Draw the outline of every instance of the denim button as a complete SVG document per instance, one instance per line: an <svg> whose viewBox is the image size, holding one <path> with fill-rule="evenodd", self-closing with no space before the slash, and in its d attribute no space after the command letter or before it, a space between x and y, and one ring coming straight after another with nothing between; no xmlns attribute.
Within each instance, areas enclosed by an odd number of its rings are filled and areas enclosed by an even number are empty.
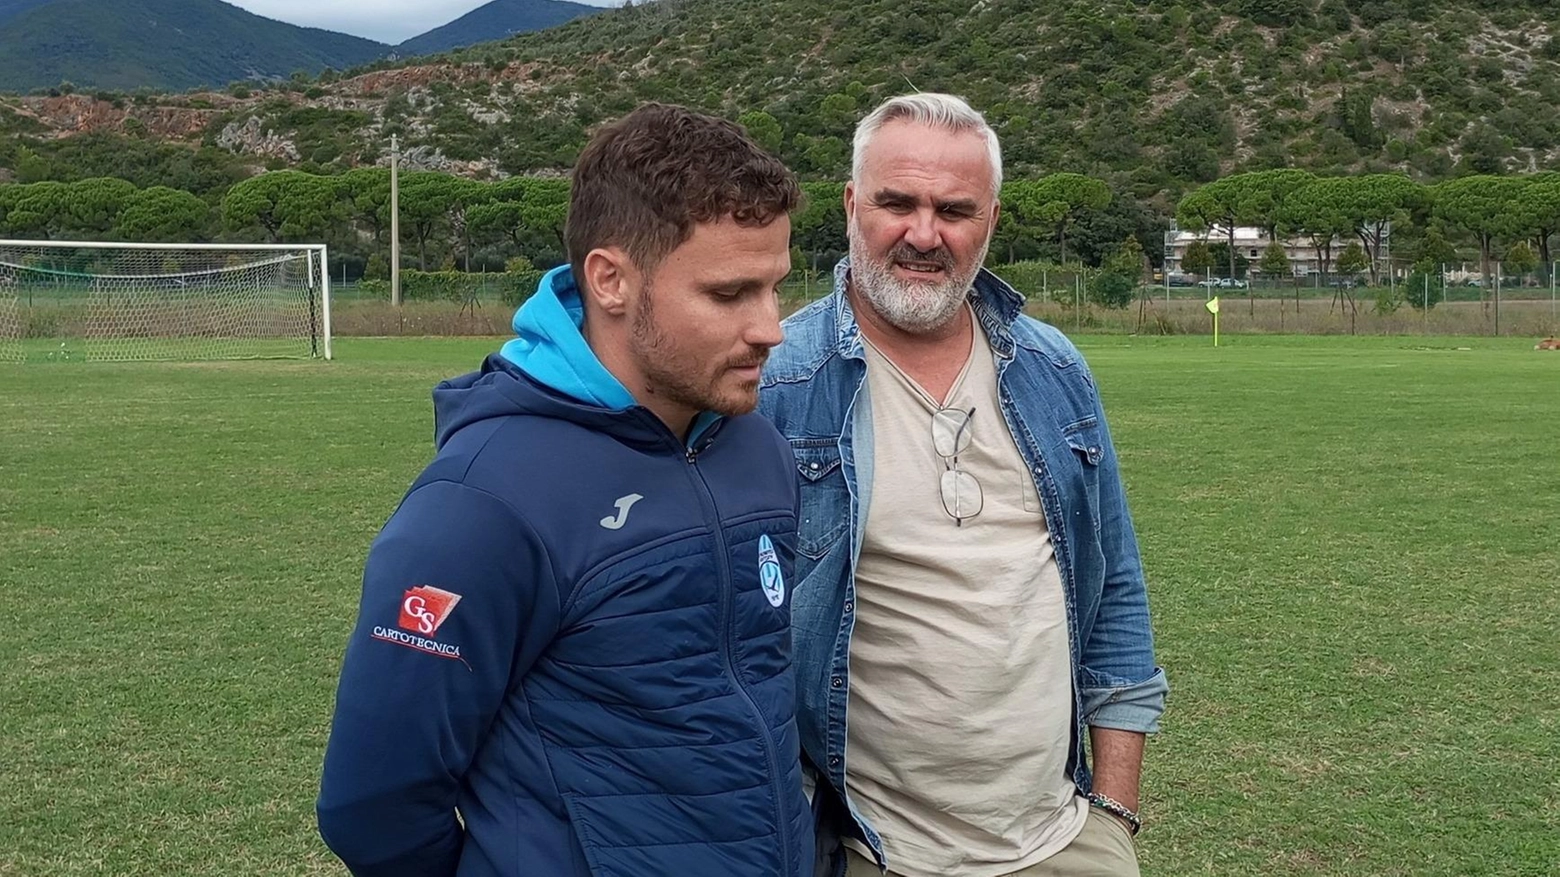
<svg viewBox="0 0 1560 877"><path fill-rule="evenodd" d="M840 763L840 758L837 756L829 756L829 765L832 767L837 767Z"/></svg>
<svg viewBox="0 0 1560 877"><path fill-rule="evenodd" d="M847 601L844 605L844 612L848 614L853 611L854 604L853 601Z"/></svg>
<svg viewBox="0 0 1560 877"><path fill-rule="evenodd" d="M813 471L820 469L820 464L814 462L809 465L809 469Z"/></svg>
<svg viewBox="0 0 1560 877"><path fill-rule="evenodd" d="M842 677L838 676L834 676L831 680L831 685L835 688L841 688L843 685L843 681Z"/></svg>

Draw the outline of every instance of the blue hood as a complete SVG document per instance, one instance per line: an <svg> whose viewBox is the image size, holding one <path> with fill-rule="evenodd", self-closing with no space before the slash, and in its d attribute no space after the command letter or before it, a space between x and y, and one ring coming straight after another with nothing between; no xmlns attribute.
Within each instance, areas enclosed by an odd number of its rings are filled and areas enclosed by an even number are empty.
<svg viewBox="0 0 1560 877"><path fill-rule="evenodd" d="M636 404L632 395L603 365L588 345L581 331L584 319L583 301L569 265L565 264L546 273L539 283L536 293L517 310L511 324L517 336L502 347L499 355L539 383L582 403L613 410L624 410Z"/></svg>
<svg viewBox="0 0 1560 877"><path fill-rule="evenodd" d="M516 312L512 324L518 336L505 344L499 353L487 357L479 370L441 382L434 390L435 444L441 448L458 430L484 419L525 414L569 420L632 442L658 442L660 433L645 425L659 422L646 410L643 417L622 415L640 407L630 392L603 366L580 332L585 317L581 295L567 264L549 271L540 282L536 293ZM708 433L721 417L705 411L696 417L684 442L690 444Z"/></svg>

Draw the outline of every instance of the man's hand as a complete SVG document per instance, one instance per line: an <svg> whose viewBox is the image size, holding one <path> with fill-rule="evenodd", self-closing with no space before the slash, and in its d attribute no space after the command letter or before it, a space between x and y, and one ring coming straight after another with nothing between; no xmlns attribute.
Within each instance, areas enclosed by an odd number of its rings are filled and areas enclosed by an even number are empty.
<svg viewBox="0 0 1560 877"><path fill-rule="evenodd" d="M1090 736L1093 766L1093 792L1112 798L1135 812L1139 810L1140 796L1140 774L1144 750L1145 734L1098 727L1090 727Z"/></svg>

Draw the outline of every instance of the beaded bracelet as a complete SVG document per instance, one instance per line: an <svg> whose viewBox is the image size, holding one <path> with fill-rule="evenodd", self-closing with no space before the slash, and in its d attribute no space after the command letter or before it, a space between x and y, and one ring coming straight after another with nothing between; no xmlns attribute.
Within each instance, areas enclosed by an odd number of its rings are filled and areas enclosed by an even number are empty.
<svg viewBox="0 0 1560 877"><path fill-rule="evenodd" d="M1096 793L1090 793L1087 797L1091 805L1119 817L1127 822L1131 828L1131 833L1134 837L1142 827L1142 820L1138 814L1119 802L1107 796Z"/></svg>

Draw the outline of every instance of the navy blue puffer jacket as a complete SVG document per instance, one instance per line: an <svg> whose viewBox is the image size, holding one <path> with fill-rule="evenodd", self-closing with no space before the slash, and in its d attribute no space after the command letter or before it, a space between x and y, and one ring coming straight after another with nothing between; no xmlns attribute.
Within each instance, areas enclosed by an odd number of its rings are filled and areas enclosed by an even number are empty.
<svg viewBox="0 0 1560 877"><path fill-rule="evenodd" d="M366 566L359 619L347 647L318 806L321 834L354 874L573 877L800 877L812 874L812 821L801 783L790 659L789 609L797 498L790 448L767 421L752 415L709 422L686 444L643 407L613 410L560 395L495 354L478 372L444 383L436 392L440 449L374 543Z"/></svg>

